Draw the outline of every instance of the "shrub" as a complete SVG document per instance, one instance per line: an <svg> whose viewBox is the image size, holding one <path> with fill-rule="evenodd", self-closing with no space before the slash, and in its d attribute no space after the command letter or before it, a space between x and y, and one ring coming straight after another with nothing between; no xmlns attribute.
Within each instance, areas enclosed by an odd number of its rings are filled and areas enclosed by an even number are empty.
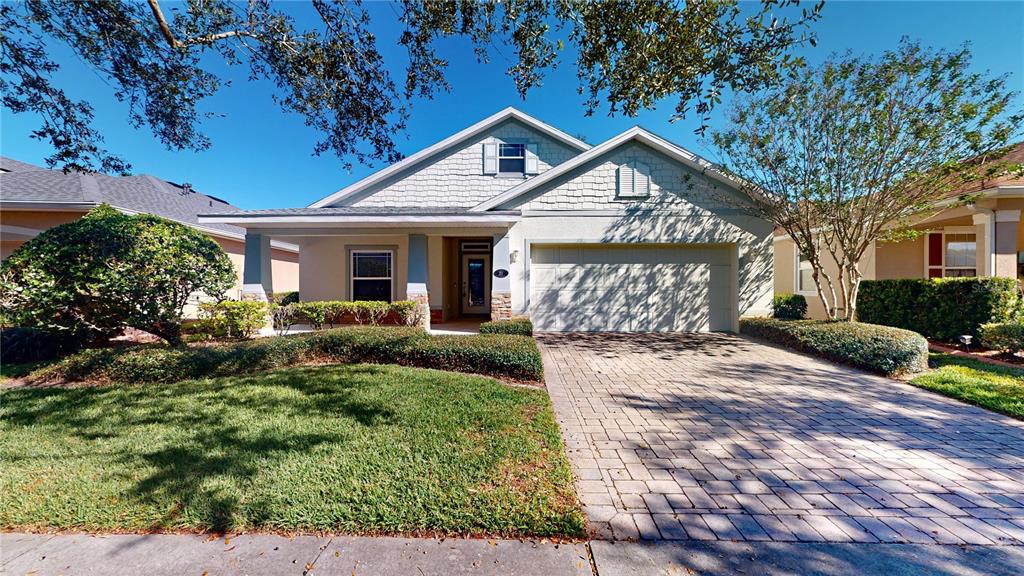
<svg viewBox="0 0 1024 576"><path fill-rule="evenodd" d="M50 331L33 328L5 328L0 331L0 363L7 364L16 364L52 360L73 352L80 348L82 341L81 336L71 333Z"/></svg>
<svg viewBox="0 0 1024 576"><path fill-rule="evenodd" d="M199 304L200 318L194 325L194 333L206 338L236 338L247 339L253 337L266 325L269 308L267 302L255 301L238 301L227 300L215 303L203 303Z"/></svg>
<svg viewBox="0 0 1024 576"><path fill-rule="evenodd" d="M183 309L191 295L199 292L218 298L235 283L236 275L232 263L217 243L194 228L152 215L126 215L104 204L75 221L48 229L21 246L0 265L0 302L5 320L19 326L75 332L94 331L103 336L112 336L129 327L149 332L173 344L180 344Z"/></svg>
<svg viewBox="0 0 1024 576"><path fill-rule="evenodd" d="M995 323L991 323L983 324L980 329L980 338L982 345L988 348L1012 353L1016 353L1024 349L1024 323L1019 322Z"/></svg>
<svg viewBox="0 0 1024 576"><path fill-rule="evenodd" d="M353 313L356 319L359 324L366 324L368 321L371 326L378 326L391 309L391 304L383 301L354 301L352 304Z"/></svg>
<svg viewBox="0 0 1024 576"><path fill-rule="evenodd" d="M533 339L510 335L433 336L418 328L400 327L384 328L359 326L225 344L194 347L173 347L146 345L112 349L85 350L30 375L29 380L36 382L64 381L165 382L264 371L312 361L344 363L391 363L537 381L543 374L539 352Z"/></svg>
<svg viewBox="0 0 1024 576"><path fill-rule="evenodd" d="M888 375L919 372L927 368L928 348L927 341L919 334L902 329L859 322L805 320L801 321L786 321L769 318L746 318L740 320L740 333L760 338L837 362Z"/></svg>
<svg viewBox="0 0 1024 576"><path fill-rule="evenodd" d="M278 336L285 335L298 320L298 315L296 311L296 303L284 305L276 304L272 304L270 310L271 320L272 326Z"/></svg>
<svg viewBox="0 0 1024 576"><path fill-rule="evenodd" d="M527 318L516 318L509 320L504 320L485 322L480 325L480 334L509 334L525 336L532 336L533 332L533 326L531 321Z"/></svg>
<svg viewBox="0 0 1024 576"><path fill-rule="evenodd" d="M423 313L419 304L413 301L396 301L391 304L391 311L394 312L402 324L408 326L416 326L420 325L423 319Z"/></svg>
<svg viewBox="0 0 1024 576"><path fill-rule="evenodd" d="M773 297L772 304L773 317L779 319L802 319L806 317L807 309L807 302L805 296L798 294L777 294Z"/></svg>
<svg viewBox="0 0 1024 576"><path fill-rule="evenodd" d="M269 299L272 304L276 304L282 306L286 306L290 304L294 304L299 302L299 292L295 291L290 291L286 292L272 292Z"/></svg>
<svg viewBox="0 0 1024 576"><path fill-rule="evenodd" d="M321 330L327 321L331 303L327 301L313 301L311 302L301 302L294 305L297 313L315 330Z"/></svg>
<svg viewBox="0 0 1024 576"><path fill-rule="evenodd" d="M962 335L979 337L981 324L1014 321L1020 317L1021 301L1016 280L1009 278L943 278L939 279L911 279L863 281L859 292L857 316L860 321L908 329L938 340L951 341Z"/></svg>

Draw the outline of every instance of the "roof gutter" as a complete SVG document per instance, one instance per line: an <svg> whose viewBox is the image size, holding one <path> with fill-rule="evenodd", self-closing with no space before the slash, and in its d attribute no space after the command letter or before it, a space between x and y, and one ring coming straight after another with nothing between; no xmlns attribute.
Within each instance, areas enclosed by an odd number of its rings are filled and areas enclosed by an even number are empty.
<svg viewBox="0 0 1024 576"><path fill-rule="evenodd" d="M521 220L521 216L517 214L488 214L457 215L284 215L199 215L200 222L230 224L242 227L262 227L266 225L303 225L316 226L326 224L376 226L380 225L391 226L433 226L440 225L471 226L483 224L493 224L509 226Z"/></svg>

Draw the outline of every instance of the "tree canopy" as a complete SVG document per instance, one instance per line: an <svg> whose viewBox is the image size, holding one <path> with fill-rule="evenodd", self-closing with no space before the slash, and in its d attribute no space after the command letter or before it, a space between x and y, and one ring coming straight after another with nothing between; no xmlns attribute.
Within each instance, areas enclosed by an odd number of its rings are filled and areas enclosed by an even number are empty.
<svg viewBox="0 0 1024 576"><path fill-rule="evenodd" d="M953 51L928 49L905 38L897 48L875 57L834 55L821 66L796 68L780 86L738 100L730 114L729 125L712 136L745 195L744 209L769 220L791 237L811 264L818 294L830 317L854 318L861 273L858 264L873 242L912 235L910 225L933 213L939 200L967 202L954 196L968 183L1019 168L1001 160L1014 138L1019 137L1024 113L1015 103L1017 94L1007 88L1006 78L972 72L969 46ZM830 273L826 262L835 263L839 273Z"/></svg>
<svg viewBox="0 0 1024 576"><path fill-rule="evenodd" d="M76 334L109 337L129 326L161 337L173 344L179 344L183 310L189 298L199 293L219 298L236 282L236 272L227 255L215 241L191 227L151 215L126 215L107 205L100 205L80 219L48 229L21 246L0 265L0 305L4 319L13 325Z"/></svg>
<svg viewBox="0 0 1024 576"><path fill-rule="evenodd" d="M516 55L507 71L514 78L521 97L540 84L569 45L575 48L579 89L591 114L607 102L610 113L633 115L665 98L676 98L675 118L696 112L704 121L727 89L740 92L762 88L800 61L789 53L793 47L814 40L807 27L819 17L822 3L802 9L797 0L763 0L742 11L737 0L618 0L606 2L576 2L561 0L399 0L395 6L404 29L399 42L408 52L403 83L396 85L363 5L357 1L311 0L317 24L302 28L292 12L267 0L193 0L168 8L159 1L106 0L102 1L29 0L0 3L0 88L4 106L14 113L32 112L43 122L30 136L49 142L54 150L47 164L75 170L129 171L129 164L103 147L101 131L94 126L91 103L73 99L53 79L59 65L51 55L55 45L64 44L111 87L115 97L124 103L132 126L146 127L169 149L201 150L211 146L200 121L217 110L205 110L203 102L230 81L215 72L214 62L246 67L250 79L267 79L277 87L272 97L283 111L295 113L322 135L313 152L332 152L347 163L398 160L395 137L404 127L412 101L450 88L444 77L449 61L437 51L438 40L456 36L471 39L477 60L487 61L497 45L511 46Z"/></svg>

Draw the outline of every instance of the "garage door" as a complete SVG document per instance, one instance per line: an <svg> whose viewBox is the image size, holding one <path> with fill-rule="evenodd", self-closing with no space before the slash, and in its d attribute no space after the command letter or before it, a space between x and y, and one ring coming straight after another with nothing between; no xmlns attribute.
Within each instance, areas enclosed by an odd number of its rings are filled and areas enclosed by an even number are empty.
<svg viewBox="0 0 1024 576"><path fill-rule="evenodd" d="M531 247L530 285L531 289L530 311L534 326L541 331L590 331L647 332L732 330L733 295L729 248L717 246L649 246L616 244L612 245L535 245Z"/></svg>

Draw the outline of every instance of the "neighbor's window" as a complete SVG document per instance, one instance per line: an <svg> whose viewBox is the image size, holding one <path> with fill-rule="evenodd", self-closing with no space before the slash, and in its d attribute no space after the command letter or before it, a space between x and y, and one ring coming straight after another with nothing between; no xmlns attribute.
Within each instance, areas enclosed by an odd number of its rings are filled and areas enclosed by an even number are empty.
<svg viewBox="0 0 1024 576"><path fill-rule="evenodd" d="M511 173L524 174L526 167L526 148L525 144L510 144L502 143L498 145L498 169L499 173Z"/></svg>
<svg viewBox="0 0 1024 576"><path fill-rule="evenodd" d="M813 277L813 269L810 260L797 249L797 258L798 262L797 273L797 292L815 292L815 287Z"/></svg>
<svg viewBox="0 0 1024 576"><path fill-rule="evenodd" d="M383 250L352 251L351 274L351 300L391 301L393 292L393 255L392 251Z"/></svg>
<svg viewBox="0 0 1024 576"><path fill-rule="evenodd" d="M974 233L946 233L944 237L944 277L971 277L976 276L976 238Z"/></svg>

